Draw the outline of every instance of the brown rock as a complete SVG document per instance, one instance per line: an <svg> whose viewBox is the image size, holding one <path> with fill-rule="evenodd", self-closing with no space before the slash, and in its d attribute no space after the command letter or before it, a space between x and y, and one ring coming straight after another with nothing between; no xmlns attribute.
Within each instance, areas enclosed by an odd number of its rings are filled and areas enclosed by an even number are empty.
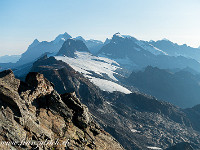
<svg viewBox="0 0 200 150"><path fill-rule="evenodd" d="M29 149L33 148L44 149L53 149L51 148L62 150L67 149L105 149L114 150L123 149L119 143L112 137L98 126L94 121L86 106L81 103L74 93L71 93L60 95L55 91L52 83L45 79L43 75L35 72L27 74L26 81L25 83L15 78L13 73L10 69L6 71L0 72L0 143L0 149ZM9 142L11 143L6 145L5 142Z"/></svg>

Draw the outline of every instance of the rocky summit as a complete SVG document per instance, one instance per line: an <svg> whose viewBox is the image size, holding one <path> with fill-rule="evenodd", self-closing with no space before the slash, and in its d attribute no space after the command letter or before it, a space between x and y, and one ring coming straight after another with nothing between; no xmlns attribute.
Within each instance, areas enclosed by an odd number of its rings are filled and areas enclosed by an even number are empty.
<svg viewBox="0 0 200 150"><path fill-rule="evenodd" d="M85 105L81 103L74 93L58 94L54 89L54 85L43 76L41 73L31 72L26 76L25 82L16 79L12 71L11 70L7 70L0 73L0 142L0 149L4 150L13 149L60 149L58 150L71 149L76 150L83 149L93 149L120 150L124 148L109 134L102 129L95 121Z"/></svg>

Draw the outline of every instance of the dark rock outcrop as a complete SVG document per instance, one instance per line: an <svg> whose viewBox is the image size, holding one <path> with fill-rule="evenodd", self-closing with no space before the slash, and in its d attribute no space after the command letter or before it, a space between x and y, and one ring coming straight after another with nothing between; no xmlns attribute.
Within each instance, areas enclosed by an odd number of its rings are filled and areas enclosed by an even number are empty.
<svg viewBox="0 0 200 150"><path fill-rule="evenodd" d="M119 143L111 136L99 127L99 126L93 119L86 106L81 103L74 93L66 93L60 96L54 89L54 85L41 74L34 72L28 74L24 83L16 78L11 70L7 70L0 73L0 142L0 149L4 150L11 149L60 149L58 150L65 149L123 149Z"/></svg>
<svg viewBox="0 0 200 150"><path fill-rule="evenodd" d="M66 40L57 54L58 55L62 55L62 56L64 55L70 57L75 57L75 51L85 52L89 52L88 48L87 47L84 43L83 41L79 40L72 39L68 39L67 42Z"/></svg>
<svg viewBox="0 0 200 150"><path fill-rule="evenodd" d="M92 54L96 54L102 47L105 43L102 42L102 41L90 39L91 40L85 40L83 37L79 36L75 38L74 39L83 41L89 50Z"/></svg>

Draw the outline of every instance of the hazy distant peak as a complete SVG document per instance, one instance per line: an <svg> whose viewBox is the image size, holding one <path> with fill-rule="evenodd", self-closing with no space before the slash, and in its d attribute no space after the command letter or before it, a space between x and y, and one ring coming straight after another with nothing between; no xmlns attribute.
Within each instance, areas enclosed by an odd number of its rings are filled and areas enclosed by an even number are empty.
<svg viewBox="0 0 200 150"><path fill-rule="evenodd" d="M66 31L64 34L65 35L69 35Z"/></svg>
<svg viewBox="0 0 200 150"><path fill-rule="evenodd" d="M87 40L87 42L91 42L99 44L103 44L103 42L99 40L91 39L89 40Z"/></svg>
<svg viewBox="0 0 200 150"><path fill-rule="evenodd" d="M121 38L130 38L132 36L126 35L122 35L118 32L119 33L115 33L113 36L114 39L116 37Z"/></svg>
<svg viewBox="0 0 200 150"><path fill-rule="evenodd" d="M0 56L0 63L15 63L20 59L21 55L7 55L3 56Z"/></svg>
<svg viewBox="0 0 200 150"><path fill-rule="evenodd" d="M171 41L165 38L161 39L164 41Z"/></svg>
<svg viewBox="0 0 200 150"><path fill-rule="evenodd" d="M113 36L111 41L114 42L124 41L122 40L126 39L118 32L119 33L115 33Z"/></svg>
<svg viewBox="0 0 200 150"><path fill-rule="evenodd" d="M119 37L122 37L122 35L118 32L114 34L113 37L115 36Z"/></svg>
<svg viewBox="0 0 200 150"><path fill-rule="evenodd" d="M174 43L171 41L165 38L161 39L163 40L151 41L154 42L162 42L166 43L177 44L175 43Z"/></svg>
<svg viewBox="0 0 200 150"><path fill-rule="evenodd" d="M32 42L35 43L39 43L38 39L36 39Z"/></svg>
<svg viewBox="0 0 200 150"><path fill-rule="evenodd" d="M105 44L107 44L112 40L107 38L106 39L104 43Z"/></svg>
<svg viewBox="0 0 200 150"><path fill-rule="evenodd" d="M86 42L84 38L81 36L79 36L73 39L84 41L83 42L85 43Z"/></svg>
<svg viewBox="0 0 200 150"><path fill-rule="evenodd" d="M130 39L136 41L134 40L138 40L132 36L128 35L121 35L119 32L114 34L112 39Z"/></svg>
<svg viewBox="0 0 200 150"><path fill-rule="evenodd" d="M54 42L57 43L61 41L66 41L67 39L72 38L66 31L64 34L60 34L55 38Z"/></svg>
<svg viewBox="0 0 200 150"><path fill-rule="evenodd" d="M150 40L149 42L156 42L154 40Z"/></svg>
<svg viewBox="0 0 200 150"><path fill-rule="evenodd" d="M34 47L40 43L38 40L39 39L35 39L31 45L28 47Z"/></svg>
<svg viewBox="0 0 200 150"><path fill-rule="evenodd" d="M78 51L85 52L89 52L88 48L87 47L83 41L70 38L71 39L69 39L66 41L64 43L61 48L57 54L59 56L65 56L63 55L70 57L75 57L75 52Z"/></svg>

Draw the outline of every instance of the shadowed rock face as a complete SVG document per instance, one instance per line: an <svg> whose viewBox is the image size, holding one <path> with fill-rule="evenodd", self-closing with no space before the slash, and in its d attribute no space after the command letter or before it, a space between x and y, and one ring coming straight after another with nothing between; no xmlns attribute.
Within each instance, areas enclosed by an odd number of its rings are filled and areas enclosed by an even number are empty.
<svg viewBox="0 0 200 150"><path fill-rule="evenodd" d="M35 148L46 149L50 148L61 149L123 149L119 143L106 132L101 129L97 123L93 119L86 106L81 103L74 93L67 93L60 95L55 91L52 83L45 79L43 75L35 72L29 73L26 78L25 83L15 78L13 73L11 70L7 70L0 73L0 142L1 140L0 149L28 149ZM36 145L40 141L54 142L56 144ZM6 141L16 143L14 144L1 144ZM32 142L32 144L25 144L25 142Z"/></svg>
<svg viewBox="0 0 200 150"><path fill-rule="evenodd" d="M198 75L193 75L193 74L186 71L180 71L173 73L167 70L156 68L158 67L147 66L144 71L134 72L126 79L125 80L125 84L131 85L137 87L140 91L145 93L148 94L156 96L157 98L165 100L173 104L183 108L192 107L195 105L199 104L200 95L199 90L200 92L200 86L199 84L200 80L200 76Z"/></svg>
<svg viewBox="0 0 200 150"><path fill-rule="evenodd" d="M57 55L64 55L70 57L75 57L75 56L74 52L76 51L85 52L89 52L88 48L87 47L83 42L84 41L72 39L67 39L69 40L65 41L58 53Z"/></svg>
<svg viewBox="0 0 200 150"><path fill-rule="evenodd" d="M185 142L181 142L183 143L179 143L171 147L166 149L167 150L194 150L194 146L192 144Z"/></svg>
<svg viewBox="0 0 200 150"><path fill-rule="evenodd" d="M185 114L189 117L187 118L190 118L190 120L194 129L198 131L200 131L200 104L198 105L197 105L191 108L184 109Z"/></svg>

